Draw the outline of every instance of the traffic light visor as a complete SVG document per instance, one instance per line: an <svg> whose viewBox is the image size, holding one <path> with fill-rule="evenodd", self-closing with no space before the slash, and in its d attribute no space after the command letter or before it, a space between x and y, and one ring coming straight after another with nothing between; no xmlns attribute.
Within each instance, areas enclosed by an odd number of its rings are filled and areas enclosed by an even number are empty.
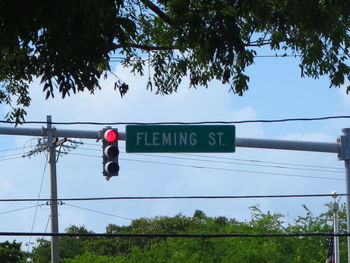
<svg viewBox="0 0 350 263"><path fill-rule="evenodd" d="M118 132L115 130L111 129L104 131L104 138L106 142L111 143L116 142L118 139Z"/></svg>

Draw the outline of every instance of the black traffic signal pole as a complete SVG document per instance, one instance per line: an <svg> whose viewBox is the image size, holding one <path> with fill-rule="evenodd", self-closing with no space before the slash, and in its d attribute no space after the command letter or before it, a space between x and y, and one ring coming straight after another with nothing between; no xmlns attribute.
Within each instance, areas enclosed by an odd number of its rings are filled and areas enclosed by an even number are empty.
<svg viewBox="0 0 350 263"><path fill-rule="evenodd" d="M236 138L235 143L237 147L275 149L286 150L307 151L314 152L337 153L339 160L343 160L345 164L346 193L347 195L346 203L347 211L347 231L350 232L350 154L350 129L343 129L343 135L338 139L336 143L312 142L302 141L276 140L257 139L249 138ZM48 137L48 144L50 144L50 138L56 138L60 137L67 138L98 139L102 139L102 131L70 130L52 128L51 117L48 115L47 128L36 129L28 128L0 127L0 135L14 135L33 136ZM126 140L126 134L122 132L118 132L119 136L119 140ZM348 238L348 263L350 263L350 235ZM54 153L54 142L51 147L51 152ZM57 209L57 202L52 202L52 204L56 204ZM52 263L58 263L58 261L52 261ZM50 150L50 145L48 145L48 146Z"/></svg>

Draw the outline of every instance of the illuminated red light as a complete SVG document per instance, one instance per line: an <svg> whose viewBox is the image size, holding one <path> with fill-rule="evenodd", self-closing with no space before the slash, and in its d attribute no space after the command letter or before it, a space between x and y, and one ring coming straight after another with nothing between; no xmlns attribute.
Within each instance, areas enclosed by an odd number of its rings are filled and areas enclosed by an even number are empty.
<svg viewBox="0 0 350 263"><path fill-rule="evenodd" d="M118 137L118 132L116 130L111 129L107 130L104 134L104 138L108 143L112 143L117 141L119 136Z"/></svg>

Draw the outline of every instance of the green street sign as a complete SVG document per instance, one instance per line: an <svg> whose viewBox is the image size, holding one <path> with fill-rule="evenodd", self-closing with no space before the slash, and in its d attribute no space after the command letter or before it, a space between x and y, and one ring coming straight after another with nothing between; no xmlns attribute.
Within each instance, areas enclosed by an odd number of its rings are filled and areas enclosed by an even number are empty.
<svg viewBox="0 0 350 263"><path fill-rule="evenodd" d="M203 153L214 153L235 152L235 126L231 125L126 125L126 152L131 153L171 153L180 152Z"/></svg>

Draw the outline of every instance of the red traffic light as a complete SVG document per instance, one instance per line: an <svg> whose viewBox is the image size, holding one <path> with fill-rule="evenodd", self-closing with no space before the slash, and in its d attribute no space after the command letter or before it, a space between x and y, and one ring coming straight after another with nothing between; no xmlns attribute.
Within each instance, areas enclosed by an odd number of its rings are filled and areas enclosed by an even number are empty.
<svg viewBox="0 0 350 263"><path fill-rule="evenodd" d="M112 129L111 129L104 131L104 138L106 142L111 143L115 142L117 141L119 136L117 131Z"/></svg>

